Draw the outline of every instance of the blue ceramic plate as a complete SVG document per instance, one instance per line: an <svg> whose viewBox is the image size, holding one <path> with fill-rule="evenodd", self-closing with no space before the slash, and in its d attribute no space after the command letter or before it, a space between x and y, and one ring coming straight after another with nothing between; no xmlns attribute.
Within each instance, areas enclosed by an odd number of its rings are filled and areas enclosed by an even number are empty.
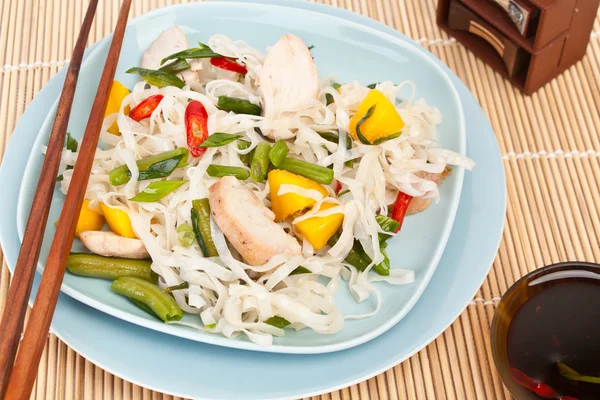
<svg viewBox="0 0 600 400"><path fill-rule="evenodd" d="M59 298L52 325L52 331L77 352L102 368L124 379L155 390L184 397L214 399L271 399L306 397L338 389L371 377L396 365L421 349L443 332L458 316L466 306L485 278L496 254L503 227L505 208L505 181L501 158L493 132L482 110L464 85L444 66L457 89L465 109L468 144L466 153L477 161L478 167L465 177L462 199L450 239L436 271L425 291L411 312L398 324L376 339L358 347L330 354L312 355L289 355L250 352L197 343L130 324L93 309L63 294ZM0 174L0 185L16 189L5 192L0 209L0 238L8 266L14 268L20 245L15 218L20 183L27 160L21 155L29 153L46 115L60 92L65 71L63 70L38 94L21 119L6 150ZM374 21L340 9L309 3L287 0L289 6L337 16L404 38L401 34ZM32 301L37 289L41 275L37 274L32 293Z"/></svg>
<svg viewBox="0 0 600 400"><path fill-rule="evenodd" d="M313 53L321 76L335 75L341 83L357 79L365 84L386 80L398 82L411 79L416 85L416 99L422 98L440 110L444 119L438 130L442 146L465 154L466 138L462 105L455 89L447 74L429 57L424 54L410 41L341 18L315 12L270 5L220 2L216 3L196 3L159 9L135 20L128 25L116 78L131 88L138 78L125 72L129 67L138 65L142 54L163 30L174 25L182 26L190 43L205 42L213 33L223 33L235 39L243 39L258 49L264 50L286 33L294 33L315 46ZM383 333L405 316L419 298L434 272L450 234L460 197L464 171L457 167L441 188L442 201L421 214L407 218L401 234L392 241L388 249L393 267L415 269L416 281L411 285L394 286L383 283L377 285L382 294L383 305L379 313L372 318L346 321L342 331L332 335L322 335L308 329L300 331L287 330L285 337L275 338L273 347L261 347L252 343L243 335L233 339L179 325L167 325L148 314L123 297L110 292L110 281L82 277L66 273L62 288L65 293L93 307L130 322L163 332L208 343L237 348L286 353L321 353L340 350L361 344ZM69 128L74 137L80 138L84 130L110 42L106 38L91 53L82 67ZM43 160L42 148L50 134L55 112L55 107L44 123L32 150L23 180L17 213L17 227L22 238ZM344 314L367 313L376 307L376 296L358 305L344 284L335 301ZM40 259L45 261L56 227L48 223ZM57 220L65 197L57 189L49 220ZM186 315L184 321L199 323L198 316ZM411 92L402 92L401 97L409 97Z"/></svg>

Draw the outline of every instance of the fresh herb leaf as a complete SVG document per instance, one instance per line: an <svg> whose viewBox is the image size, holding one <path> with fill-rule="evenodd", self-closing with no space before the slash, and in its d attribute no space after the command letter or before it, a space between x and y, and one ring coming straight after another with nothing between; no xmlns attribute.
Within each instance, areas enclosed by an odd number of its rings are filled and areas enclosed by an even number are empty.
<svg viewBox="0 0 600 400"><path fill-rule="evenodd" d="M569 380L576 381L591 383L596 384L600 384L600 377L590 376L581 374L576 371L572 368L561 362L559 362L558 365L560 375Z"/></svg>
<svg viewBox="0 0 600 400"><path fill-rule="evenodd" d="M309 51L310 51L316 47L313 45L309 45L311 46L308 46Z"/></svg>
<svg viewBox="0 0 600 400"><path fill-rule="evenodd" d="M176 60L159 68L159 72L160 71L172 74L176 74L190 69L191 65L184 59L176 59Z"/></svg>
<svg viewBox="0 0 600 400"><path fill-rule="evenodd" d="M376 88L378 84L379 83L374 83L367 85L367 88L372 89L372 90Z"/></svg>
<svg viewBox="0 0 600 400"><path fill-rule="evenodd" d="M201 43L198 44L203 47L197 48L192 48L175 53L161 60L160 66L161 65L170 60L177 59L189 59L208 58L223 57L219 54L214 52L207 46Z"/></svg>
<svg viewBox="0 0 600 400"><path fill-rule="evenodd" d="M180 162L180 161L184 156L184 154L167 159L157 162L153 164L145 170L139 171L139 175L138 180L141 181L141 180L156 179L170 176L173 171L177 168ZM130 171L127 169L127 174L131 175Z"/></svg>
<svg viewBox="0 0 600 400"><path fill-rule="evenodd" d="M308 274L312 273L312 271L302 266L300 266L295 269L289 274L290 276L295 275L304 274Z"/></svg>
<svg viewBox="0 0 600 400"><path fill-rule="evenodd" d="M325 96L326 98L326 104L327 106L333 103L334 101L334 99L332 95L328 93L327 92Z"/></svg>
<svg viewBox="0 0 600 400"><path fill-rule="evenodd" d="M60 175L56 178L56 182L60 182L64 180L64 176L62 174Z"/></svg>
<svg viewBox="0 0 600 400"><path fill-rule="evenodd" d="M185 84L181 79L174 75L163 71L146 69L134 67L127 70L126 73L137 74L144 80L148 83L159 88L170 86L174 86L180 88L184 88Z"/></svg>
<svg viewBox="0 0 600 400"><path fill-rule="evenodd" d="M361 143L369 145L371 144L362 134L360 131L360 127L372 116L375 110L376 106L377 105L372 105L369 109L363 118L360 119L356 126L356 132L357 136L361 142Z"/></svg>
<svg viewBox="0 0 600 400"><path fill-rule="evenodd" d="M384 137L378 139L373 142L373 145L378 145L390 140L400 137L402 133L402 131L398 131L400 132L397 132L388 136Z"/></svg>
<svg viewBox="0 0 600 400"><path fill-rule="evenodd" d="M331 83L331 86L336 90L338 90L342 85L336 82L332 82L334 83Z"/></svg>
<svg viewBox="0 0 600 400"><path fill-rule="evenodd" d="M338 198L348 193L350 193L350 190L346 189L348 190L345 190L341 192L337 195L338 197Z"/></svg>
<svg viewBox="0 0 600 400"><path fill-rule="evenodd" d="M209 136L199 147L202 148L219 147L230 143L242 137L241 135L222 133L217 132Z"/></svg>
<svg viewBox="0 0 600 400"><path fill-rule="evenodd" d="M278 316L274 316L266 320L265 323L278 328L283 329L292 323L283 318Z"/></svg>
<svg viewBox="0 0 600 400"><path fill-rule="evenodd" d="M72 152L77 152L78 148L78 141L72 137L70 133L68 132L67 131L66 138L66 149Z"/></svg>
<svg viewBox="0 0 600 400"><path fill-rule="evenodd" d="M151 183L141 192L129 200L139 202L157 202L182 186L187 181L181 180L172 180L168 181L156 181Z"/></svg>
<svg viewBox="0 0 600 400"><path fill-rule="evenodd" d="M165 288L165 292L168 293L170 293L177 290L181 290L189 288L189 283L187 282L183 282L183 283Z"/></svg>

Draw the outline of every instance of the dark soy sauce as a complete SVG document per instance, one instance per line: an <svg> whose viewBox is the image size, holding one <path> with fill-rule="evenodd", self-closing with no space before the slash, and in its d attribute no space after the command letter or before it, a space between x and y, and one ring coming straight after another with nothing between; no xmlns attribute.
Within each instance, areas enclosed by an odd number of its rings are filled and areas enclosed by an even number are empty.
<svg viewBox="0 0 600 400"><path fill-rule="evenodd" d="M566 277L559 272L545 277L544 289L524 302L517 311L509 325L507 339L507 356L510 367L518 369L530 377L551 386L562 396L569 396L582 400L600 400L600 384L571 381L560 375L557 363L562 362L583 375L600 377L600 280L581 277L580 272L585 275L587 271L569 271L570 277ZM523 399L543 399L538 395L528 391L529 396Z"/></svg>

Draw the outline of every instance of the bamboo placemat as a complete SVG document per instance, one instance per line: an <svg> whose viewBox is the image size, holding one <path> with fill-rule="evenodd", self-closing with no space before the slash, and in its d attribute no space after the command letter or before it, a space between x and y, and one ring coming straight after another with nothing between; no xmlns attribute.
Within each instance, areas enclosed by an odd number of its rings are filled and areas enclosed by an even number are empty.
<svg viewBox="0 0 600 400"><path fill-rule="evenodd" d="M580 260L600 262L600 216L598 210L600 203L600 136L600 115L595 105L600 103L600 19L597 18L587 56L579 63L531 97L524 97L498 75L435 26L435 0L318 0L322 2L363 14L391 26L416 40L447 64L470 88L490 119L501 147L508 183L507 223L499 251L490 274L468 307L447 331L427 347L405 362L368 381L320 397L324 399L510 399L494 368L490 350L489 330L496 304L508 287L521 276L544 265L561 261ZM41 87L68 61L87 3L79 0L0 0L0 154L2 154L18 119ZM32 399L169 399L173 397L153 392L122 380L97 367L77 354L54 336L50 334L40 367ZM100 2L89 43L94 43L111 32L116 22L120 0L106 0ZM133 17L159 7L187 1L167 0L137 0L132 10ZM0 275L0 313L4 306L11 277L1 254L3 266Z"/></svg>

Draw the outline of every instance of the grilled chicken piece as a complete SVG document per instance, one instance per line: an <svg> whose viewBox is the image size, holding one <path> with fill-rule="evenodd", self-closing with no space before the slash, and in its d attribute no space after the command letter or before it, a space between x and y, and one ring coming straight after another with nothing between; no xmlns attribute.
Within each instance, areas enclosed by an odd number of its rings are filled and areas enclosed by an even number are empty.
<svg viewBox="0 0 600 400"><path fill-rule="evenodd" d="M431 205L431 199L429 198L416 197L411 200L408 206L406 214L409 215L415 214L423 211ZM442 184L449 174L450 170L449 168L445 168L443 172L439 173L425 173L425 172L418 174L420 178L433 181L439 186Z"/></svg>
<svg viewBox="0 0 600 400"><path fill-rule="evenodd" d="M84 231L79 234L80 239L87 249L96 254L108 257L119 257L133 259L146 259L150 257L142 240L138 239L122 237L112 232L106 231Z"/></svg>
<svg viewBox="0 0 600 400"><path fill-rule="evenodd" d="M282 37L270 50L266 57L261 71L258 77L258 82L261 94L261 103L264 117L275 119L285 116L285 110L290 108L295 104L318 98L318 87L319 79L317 69L309 49L301 39L294 35L289 34ZM268 136L274 137L274 132L263 132Z"/></svg>
<svg viewBox="0 0 600 400"><path fill-rule="evenodd" d="M282 227L274 222L274 214L258 200L252 191L241 186L235 177L228 176L222 178L209 188L209 199L212 215L216 223L230 242L248 264L255 266L266 264L274 255L285 254L291 256L301 255L301 248L296 239L286 233Z"/></svg>
<svg viewBox="0 0 600 400"><path fill-rule="evenodd" d="M156 70L161 67L160 61L169 55L188 49L188 42L182 30L178 26L174 26L163 31L144 53L141 62L141 68L152 69Z"/></svg>
<svg viewBox="0 0 600 400"><path fill-rule="evenodd" d="M175 53L185 50L189 48L188 42L182 30L178 26L174 26L162 32L159 36L144 53L141 62L141 68L156 70L161 67L161 60ZM198 67L176 74L188 84L199 80Z"/></svg>

